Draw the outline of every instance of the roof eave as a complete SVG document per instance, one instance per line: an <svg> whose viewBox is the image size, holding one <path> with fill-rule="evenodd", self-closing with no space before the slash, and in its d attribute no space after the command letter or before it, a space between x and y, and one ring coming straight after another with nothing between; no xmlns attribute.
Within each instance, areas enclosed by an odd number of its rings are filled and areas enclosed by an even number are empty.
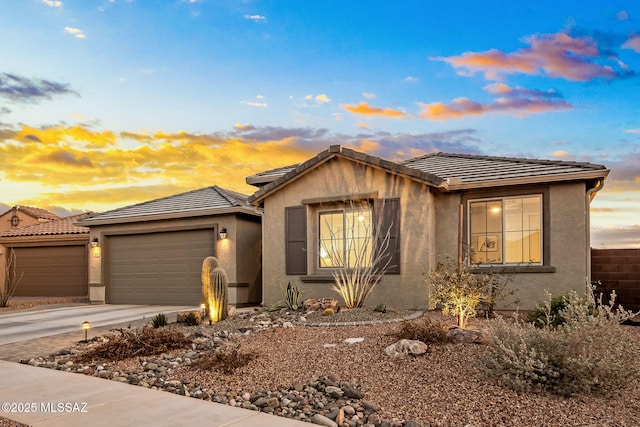
<svg viewBox="0 0 640 427"><path fill-rule="evenodd" d="M40 243L64 241L65 242L82 244L84 243L88 243L89 239L89 231L84 233L51 234L11 236L0 237L0 244L7 245L5 244L24 243Z"/></svg>
<svg viewBox="0 0 640 427"><path fill-rule="evenodd" d="M108 225L130 223L177 219L230 214L244 214L261 217L262 213L250 207L231 207L233 208L215 209L208 209L197 211L178 212L167 214L145 215L118 218L100 219L91 220L91 218L73 223L76 225L87 227L102 225Z"/></svg>
<svg viewBox="0 0 640 427"><path fill-rule="evenodd" d="M486 188L491 187L496 187L520 185L528 185L544 183L574 181L579 180L604 179L610 171L607 169L599 169L597 170L567 173L554 175L525 177L505 179L499 179L475 182L465 183L446 182L438 188L444 191L451 191Z"/></svg>

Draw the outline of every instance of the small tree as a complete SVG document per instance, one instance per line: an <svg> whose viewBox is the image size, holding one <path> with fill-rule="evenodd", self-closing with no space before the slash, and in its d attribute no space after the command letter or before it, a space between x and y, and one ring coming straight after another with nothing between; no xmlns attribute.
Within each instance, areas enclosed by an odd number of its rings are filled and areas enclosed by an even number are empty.
<svg viewBox="0 0 640 427"><path fill-rule="evenodd" d="M389 267L392 259L389 253L391 226L383 230L383 220L382 215L373 216L369 202L358 204L351 202L348 209L341 211L341 221L337 224L325 216L320 248L322 258L332 269L331 273L335 282L332 287L343 299L347 308L353 308L362 307ZM382 207L376 211L382 212Z"/></svg>
<svg viewBox="0 0 640 427"><path fill-rule="evenodd" d="M23 279L24 271L17 274L16 269L17 259L14 248L9 248L5 262L6 281L5 284L4 289L0 289L0 307L6 307L13 296L19 283Z"/></svg>
<svg viewBox="0 0 640 427"><path fill-rule="evenodd" d="M488 316L492 314L497 301L503 299L509 291L508 284L512 277L499 274L493 271L475 274L470 272L467 263L460 266L448 257L446 262L438 265L436 269L428 272L427 278L429 297L429 308L434 309L441 306L443 314L450 314L456 316L458 327L465 328L468 320L471 316L475 316L477 307L481 305Z"/></svg>

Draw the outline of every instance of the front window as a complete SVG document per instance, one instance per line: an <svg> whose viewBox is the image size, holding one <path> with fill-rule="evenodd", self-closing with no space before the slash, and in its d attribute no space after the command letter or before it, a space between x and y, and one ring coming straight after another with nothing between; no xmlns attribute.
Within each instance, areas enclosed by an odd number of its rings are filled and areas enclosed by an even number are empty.
<svg viewBox="0 0 640 427"><path fill-rule="evenodd" d="M362 207L319 212L319 268L347 267L351 268L370 267L373 246L372 235L372 212L370 206L366 205Z"/></svg>
<svg viewBox="0 0 640 427"><path fill-rule="evenodd" d="M539 194L534 196L514 197L473 201L469 201L471 260L472 264L542 264L542 198Z"/></svg>

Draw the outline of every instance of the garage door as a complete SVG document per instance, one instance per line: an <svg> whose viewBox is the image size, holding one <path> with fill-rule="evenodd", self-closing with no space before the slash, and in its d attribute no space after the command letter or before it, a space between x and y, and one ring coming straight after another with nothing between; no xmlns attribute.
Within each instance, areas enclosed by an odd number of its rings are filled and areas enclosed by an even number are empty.
<svg viewBox="0 0 640 427"><path fill-rule="evenodd" d="M184 231L116 236L108 237L107 282L107 302L114 304L150 304L173 305L190 305L199 306L202 300L201 285L201 268L204 258L214 255L215 247L214 230L190 230Z"/></svg>
<svg viewBox="0 0 640 427"><path fill-rule="evenodd" d="M16 273L25 272L15 292L15 296L87 296L88 292L87 265L87 249L85 245L76 245L72 246L30 247L15 247L16 261Z"/></svg>

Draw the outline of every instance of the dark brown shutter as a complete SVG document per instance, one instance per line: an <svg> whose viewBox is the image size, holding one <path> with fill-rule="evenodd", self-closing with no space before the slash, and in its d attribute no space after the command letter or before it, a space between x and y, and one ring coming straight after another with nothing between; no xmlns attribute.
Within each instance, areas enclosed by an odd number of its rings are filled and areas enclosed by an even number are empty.
<svg viewBox="0 0 640 427"><path fill-rule="evenodd" d="M395 198L393 199L376 199L374 202L374 223L380 225L376 238L376 244L380 245L383 244L387 231L389 231L389 239L388 252L387 256L391 258L385 273L396 274L400 274L400 199ZM385 257L382 262L385 264L388 258Z"/></svg>
<svg viewBox="0 0 640 427"><path fill-rule="evenodd" d="M305 206L285 207L286 249L286 275L307 275L307 239L306 210Z"/></svg>

